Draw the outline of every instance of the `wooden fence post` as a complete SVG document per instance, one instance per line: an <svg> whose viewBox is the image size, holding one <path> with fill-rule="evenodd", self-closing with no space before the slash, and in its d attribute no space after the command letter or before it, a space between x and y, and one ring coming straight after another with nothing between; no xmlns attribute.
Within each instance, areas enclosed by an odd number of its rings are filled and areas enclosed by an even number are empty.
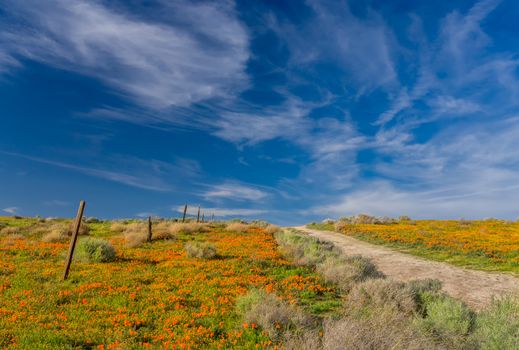
<svg viewBox="0 0 519 350"><path fill-rule="evenodd" d="M211 222L214 222L214 213L212 213Z"/></svg>
<svg viewBox="0 0 519 350"><path fill-rule="evenodd" d="M66 280L68 276L70 268L77 239L85 206L85 201L81 200L80 203L77 214L73 229L72 235L68 252L67 260L65 266L63 276L63 280Z"/></svg>
<svg viewBox="0 0 519 350"><path fill-rule="evenodd" d="M151 216L149 216L148 219L148 232L147 241L150 242L152 241L152 225Z"/></svg>
<svg viewBox="0 0 519 350"><path fill-rule="evenodd" d="M186 222L185 221L186 214L187 210L187 204L185 204L183 214L182 223Z"/></svg>
<svg viewBox="0 0 519 350"><path fill-rule="evenodd" d="M204 213L202 213L202 217L201 222L204 223Z"/></svg>
<svg viewBox="0 0 519 350"><path fill-rule="evenodd" d="M197 222L198 224L200 220L200 206L198 206Z"/></svg>

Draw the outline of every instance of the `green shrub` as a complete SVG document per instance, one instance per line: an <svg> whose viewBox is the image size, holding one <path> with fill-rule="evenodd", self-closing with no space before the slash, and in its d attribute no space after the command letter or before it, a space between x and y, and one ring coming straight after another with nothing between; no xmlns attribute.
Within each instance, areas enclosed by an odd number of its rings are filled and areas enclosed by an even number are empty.
<svg viewBox="0 0 519 350"><path fill-rule="evenodd" d="M192 241L187 243L184 247L185 252L188 257L211 259L217 256L217 254L215 246L209 243L205 242Z"/></svg>
<svg viewBox="0 0 519 350"><path fill-rule="evenodd" d="M494 300L488 309L479 314L476 323L473 338L479 344L482 350L498 350L519 349L519 297L509 297L495 300Z"/></svg>
<svg viewBox="0 0 519 350"><path fill-rule="evenodd" d="M324 261L328 256L335 255L333 251L333 244L328 242L319 240L315 238L292 231L288 230L276 232L275 237L284 254L291 258L297 264L313 266Z"/></svg>
<svg viewBox="0 0 519 350"><path fill-rule="evenodd" d="M464 303L443 294L425 292L422 297L425 314L425 318L418 318L417 321L419 328L432 335L446 344L453 348L465 343L467 337L471 332L474 326L475 315Z"/></svg>
<svg viewBox="0 0 519 350"><path fill-rule="evenodd" d="M79 241L77 248L77 255L76 255L79 259L91 262L107 262L112 261L116 258L116 253L114 248L111 243L105 240L96 238L87 238Z"/></svg>

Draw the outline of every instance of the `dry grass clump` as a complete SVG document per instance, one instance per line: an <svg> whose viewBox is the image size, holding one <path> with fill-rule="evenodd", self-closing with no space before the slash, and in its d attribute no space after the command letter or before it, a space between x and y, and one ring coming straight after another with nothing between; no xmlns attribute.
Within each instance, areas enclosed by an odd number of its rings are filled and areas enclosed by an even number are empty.
<svg viewBox="0 0 519 350"><path fill-rule="evenodd" d="M322 342L322 349L329 350L342 350L346 349L365 350L394 350L399 349L414 350L445 349L413 328L409 318L405 317L400 314L385 311L377 314L376 317L345 317L338 320L327 320L324 324L324 332Z"/></svg>
<svg viewBox="0 0 519 350"><path fill-rule="evenodd" d="M146 242L147 238L147 225L142 222L136 222L125 225L122 231L125 239L125 243L127 247L134 248L140 246ZM115 227L115 229L120 230L119 226L115 226ZM113 230L114 228L110 228Z"/></svg>
<svg viewBox="0 0 519 350"><path fill-rule="evenodd" d="M74 224L73 222L69 224L58 223L60 224L54 224L47 228L40 228L38 229L47 232L42 238L42 241L47 242L62 242L67 240L72 235L74 228ZM78 234L81 236L87 236L90 232L90 227L86 223L82 222L80 226Z"/></svg>
<svg viewBox="0 0 519 350"><path fill-rule="evenodd" d="M346 292L350 290L357 283L371 279L378 279L383 277L383 274L379 272L371 261L361 256L329 256L321 263L317 264L317 270L322 274L326 281L337 285L341 291Z"/></svg>
<svg viewBox="0 0 519 350"><path fill-rule="evenodd" d="M237 298L236 307L239 314L243 317L244 322L251 324L256 324L262 328L268 334L270 338L276 341L280 340L287 332L291 332L293 338L297 333L304 334L303 329L310 329L314 319L305 315L294 306L288 304L280 299L274 293L267 293L263 290L252 289L246 294Z"/></svg>
<svg viewBox="0 0 519 350"><path fill-rule="evenodd" d="M188 223L171 223L169 228L169 232L173 234L183 233L185 234L198 233L207 232L209 229L207 224L203 223L190 222Z"/></svg>
<svg viewBox="0 0 519 350"><path fill-rule="evenodd" d="M62 228L53 228L46 234L42 237L42 241L45 242L60 242L65 241L68 237L65 230Z"/></svg>
<svg viewBox="0 0 519 350"><path fill-rule="evenodd" d="M344 220L338 220L334 225L334 230L340 232L342 232L350 223Z"/></svg>
<svg viewBox="0 0 519 350"><path fill-rule="evenodd" d="M374 311L384 309L396 314L402 314L410 316L415 314L419 308L416 296L411 288L407 284L387 279L369 279L353 286L348 296L347 306L352 309L357 309L361 308L373 310Z"/></svg>
<svg viewBox="0 0 519 350"><path fill-rule="evenodd" d="M217 256L217 252L215 246L209 243L205 242L192 241L185 244L184 249L188 257L195 258L211 259Z"/></svg>
<svg viewBox="0 0 519 350"><path fill-rule="evenodd" d="M254 220L250 222L250 226L252 227L261 228L265 228L269 225L270 225L267 221L261 220Z"/></svg>
<svg viewBox="0 0 519 350"><path fill-rule="evenodd" d="M124 224L119 222L113 223L111 227L111 231L122 233L125 236L126 246L133 248L140 246L147 241L148 233L148 223L141 221L139 222L133 222L128 224ZM199 231L200 229L189 228L194 224L183 224L167 221L161 221L152 224L152 241L161 240L175 239L178 233L190 231Z"/></svg>
<svg viewBox="0 0 519 350"><path fill-rule="evenodd" d="M381 225L398 223L398 221L392 218L386 216L382 217L378 217L365 214L359 214L359 215L348 217L342 217L338 220L336 224L342 221L341 225L356 224L381 224Z"/></svg>
<svg viewBox="0 0 519 350"><path fill-rule="evenodd" d="M115 221L111 223L110 227L110 231L117 233L119 233L123 232L127 227L129 225L119 221Z"/></svg>
<svg viewBox="0 0 519 350"><path fill-rule="evenodd" d="M251 226L247 224L239 222L233 222L229 224L228 224L226 229L229 231L231 231L239 233L246 233Z"/></svg>
<svg viewBox="0 0 519 350"><path fill-rule="evenodd" d="M165 221L161 221L152 225L152 240L161 240L172 239L176 238L177 230L176 228L178 224L176 223ZM146 233L147 231L147 225L146 227Z"/></svg>
<svg viewBox="0 0 519 350"><path fill-rule="evenodd" d="M265 227L265 232L269 234L273 234L281 230L278 226L271 224L270 224Z"/></svg>
<svg viewBox="0 0 519 350"><path fill-rule="evenodd" d="M284 350L312 350L323 349L322 345L320 332L316 329L307 329L303 332L285 332L283 335L283 339L282 341Z"/></svg>
<svg viewBox="0 0 519 350"><path fill-rule="evenodd" d="M16 227L8 226L0 229L0 234L5 235L12 235L19 234L22 232L22 228L20 227Z"/></svg>
<svg viewBox="0 0 519 350"><path fill-rule="evenodd" d="M3 243L6 247L8 246L12 246L17 244L17 241L24 240L27 238L24 235L20 234L10 234L3 242Z"/></svg>

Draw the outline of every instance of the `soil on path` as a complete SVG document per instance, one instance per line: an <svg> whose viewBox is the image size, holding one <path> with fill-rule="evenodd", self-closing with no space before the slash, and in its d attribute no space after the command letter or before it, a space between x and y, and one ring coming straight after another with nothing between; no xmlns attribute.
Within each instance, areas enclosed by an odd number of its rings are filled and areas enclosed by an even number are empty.
<svg viewBox="0 0 519 350"><path fill-rule="evenodd" d="M513 293L519 293L519 278L506 274L466 269L445 263L428 260L396 251L386 247L375 245L335 232L315 230L304 227L294 227L320 239L332 242L347 255L361 255L372 260L379 270L392 279L402 281L430 278L440 280L443 284L443 290L453 297L463 300L473 308L480 309L490 304L492 298Z"/></svg>

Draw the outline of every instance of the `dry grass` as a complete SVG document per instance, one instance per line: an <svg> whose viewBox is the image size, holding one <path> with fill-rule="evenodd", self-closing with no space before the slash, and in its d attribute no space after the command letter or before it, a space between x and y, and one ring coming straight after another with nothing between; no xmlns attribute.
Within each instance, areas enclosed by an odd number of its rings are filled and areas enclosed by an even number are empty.
<svg viewBox="0 0 519 350"><path fill-rule="evenodd" d="M0 234L5 235L12 235L19 234L22 230L22 228L20 227L11 227L7 226L9 227L5 227L1 229L0 230Z"/></svg>
<svg viewBox="0 0 519 350"><path fill-rule="evenodd" d="M168 221L160 221L152 224L152 241L175 239L179 233L188 233L205 232L207 229L207 225L199 223L180 223ZM120 232L124 235L127 247L138 247L147 241L148 230L148 226L147 222L136 222L125 224L119 222L112 224L111 229L114 232Z"/></svg>
<svg viewBox="0 0 519 350"><path fill-rule="evenodd" d="M19 234L10 234L7 238L3 240L3 242L7 248L7 246L12 246L16 245L17 241L24 240L27 238L23 235Z"/></svg>
<svg viewBox="0 0 519 350"><path fill-rule="evenodd" d="M335 231L342 232L343 229L347 227L345 226L351 225L348 222L343 220L338 220L340 221L335 222L334 227Z"/></svg>
<svg viewBox="0 0 519 350"><path fill-rule="evenodd" d="M47 242L60 242L65 241L68 237L65 230L61 228L53 228L46 234L42 237L42 241Z"/></svg>
<svg viewBox="0 0 519 350"><path fill-rule="evenodd" d="M193 241L185 244L184 249L188 257L195 258L211 259L217 256L216 246L206 242L199 242Z"/></svg>
<svg viewBox="0 0 519 350"><path fill-rule="evenodd" d="M265 227L265 232L269 234L273 234L280 231L281 230L278 226L271 224L270 224Z"/></svg>
<svg viewBox="0 0 519 350"><path fill-rule="evenodd" d="M231 231L239 233L244 233L248 231L251 227L249 224L245 224L240 222L233 222L229 224L228 224L226 229L228 230L226 231Z"/></svg>
<svg viewBox="0 0 519 350"><path fill-rule="evenodd" d="M389 312L380 312L376 317L362 318L345 317L338 320L329 320L325 322L323 339L322 343L325 350L342 350L346 349L357 350L395 350L399 349L414 350L446 349L441 346L437 345L432 341L413 328L409 319L397 313Z"/></svg>
<svg viewBox="0 0 519 350"><path fill-rule="evenodd" d="M74 223L66 224L61 223L59 224L54 224L49 227L35 227L34 232L45 233L42 238L42 241L47 242L62 242L67 240L72 235L74 227ZM79 232L78 232L80 236L87 236L90 232L90 227L86 223L82 222L80 226Z"/></svg>
<svg viewBox="0 0 519 350"><path fill-rule="evenodd" d="M283 336L283 350L315 350L322 349L321 337L318 330L314 329L309 329L302 332L286 332Z"/></svg>
<svg viewBox="0 0 519 350"><path fill-rule="evenodd" d="M269 336L272 340L279 341L283 337L292 337L294 342L297 334L304 334L303 329L310 329L313 322L312 318L305 315L294 306L288 304L280 299L274 293L267 293L263 290L254 290L250 291L245 295L238 298L236 303L238 313L242 315L244 322L260 326Z"/></svg>
<svg viewBox="0 0 519 350"><path fill-rule="evenodd" d="M172 223L170 227L170 232L174 234L181 233L187 234L207 232L209 230L208 225L209 224L203 223L190 222L186 223Z"/></svg>
<svg viewBox="0 0 519 350"><path fill-rule="evenodd" d="M401 314L409 316L413 315L418 311L419 307L416 296L411 288L407 284L387 279L372 279L356 284L355 284L348 295L347 306L351 309L369 309L376 313L380 310L384 309L390 311L395 314Z"/></svg>
<svg viewBox="0 0 519 350"><path fill-rule="evenodd" d="M118 221L114 221L110 226L110 231L117 233L123 232L126 228L128 225L122 222Z"/></svg>
<svg viewBox="0 0 519 350"><path fill-rule="evenodd" d="M337 285L342 292L347 292L356 284L365 280L383 277L383 274L379 272L371 261L361 256L343 256L339 257L335 256L329 256L321 263L317 265L317 269L321 275L322 274L326 281Z"/></svg>

